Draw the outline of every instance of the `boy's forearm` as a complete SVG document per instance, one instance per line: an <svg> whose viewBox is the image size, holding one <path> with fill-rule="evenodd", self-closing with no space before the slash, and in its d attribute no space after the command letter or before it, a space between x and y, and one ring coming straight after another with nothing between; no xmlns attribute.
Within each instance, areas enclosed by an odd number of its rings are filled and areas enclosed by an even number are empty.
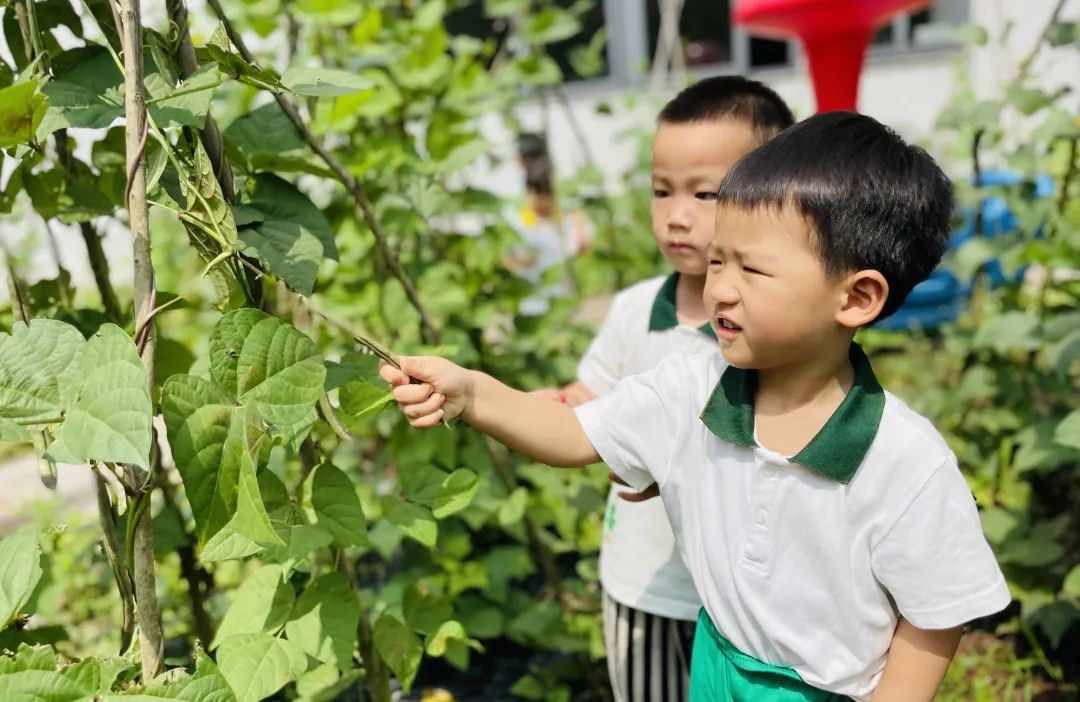
<svg viewBox="0 0 1080 702"><path fill-rule="evenodd" d="M475 428L499 441L515 451L545 464L562 467L574 467L588 465L599 461L599 457L570 407L556 400L516 390L481 372L472 371L472 395L461 417Z"/></svg>
<svg viewBox="0 0 1080 702"><path fill-rule="evenodd" d="M917 628L905 619L901 619L894 634L884 672L870 702L932 702L955 652L963 632L963 627L944 630L929 630Z"/></svg>

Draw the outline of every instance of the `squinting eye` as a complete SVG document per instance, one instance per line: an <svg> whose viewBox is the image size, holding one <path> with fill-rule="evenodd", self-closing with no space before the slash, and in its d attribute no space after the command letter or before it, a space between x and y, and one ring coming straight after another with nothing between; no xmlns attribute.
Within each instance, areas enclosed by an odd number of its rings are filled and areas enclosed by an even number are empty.
<svg viewBox="0 0 1080 702"><path fill-rule="evenodd" d="M710 266L718 266L722 265L722 261L716 259L712 259L708 262Z"/></svg>
<svg viewBox="0 0 1080 702"><path fill-rule="evenodd" d="M765 275L762 272L756 269L749 267L744 267L744 271L749 274L761 275Z"/></svg>
<svg viewBox="0 0 1080 702"><path fill-rule="evenodd" d="M667 197L669 193L665 190L655 189L653 191L653 198L662 198Z"/></svg>
<svg viewBox="0 0 1080 702"><path fill-rule="evenodd" d="M703 201L715 201L717 198L717 192L707 191L705 192L700 192L696 193L696 198Z"/></svg>

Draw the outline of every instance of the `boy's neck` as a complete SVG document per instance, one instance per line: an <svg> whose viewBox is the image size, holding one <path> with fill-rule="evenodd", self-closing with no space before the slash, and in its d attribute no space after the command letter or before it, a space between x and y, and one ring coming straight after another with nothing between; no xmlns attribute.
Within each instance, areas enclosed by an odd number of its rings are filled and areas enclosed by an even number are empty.
<svg viewBox="0 0 1080 702"><path fill-rule="evenodd" d="M836 339L805 362L759 371L754 403L756 431L760 445L786 455L794 455L803 449L817 434L841 404L854 383L854 371L849 356L850 340Z"/></svg>
<svg viewBox="0 0 1080 702"><path fill-rule="evenodd" d="M706 276L702 275L688 275L679 273L677 281L675 299L676 316L680 323L696 327L709 321L709 313L705 306L703 298Z"/></svg>

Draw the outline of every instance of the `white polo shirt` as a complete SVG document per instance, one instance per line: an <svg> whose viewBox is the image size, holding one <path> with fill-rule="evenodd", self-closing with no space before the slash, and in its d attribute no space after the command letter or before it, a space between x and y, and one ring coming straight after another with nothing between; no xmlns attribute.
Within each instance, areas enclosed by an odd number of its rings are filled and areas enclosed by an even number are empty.
<svg viewBox="0 0 1080 702"><path fill-rule="evenodd" d="M721 635L746 654L770 664L793 668L809 685L868 701L879 679L899 615L921 628L944 629L1002 610L1011 601L1008 588L982 532L976 506L951 451L930 423L880 387L861 348L852 346L855 380L852 390L820 433L797 455L790 459L755 444L753 400L755 373L727 366L719 353L668 357L654 370L623 381L611 394L576 409L584 430L607 465L638 490L656 482L679 545L706 610Z"/></svg>
<svg viewBox="0 0 1080 702"><path fill-rule="evenodd" d="M674 536L662 503L658 500L634 503L619 498L617 492L626 489L616 485L609 493L604 519L600 564L600 581L608 595L622 604L653 614L693 622L701 608L701 601L675 544ZM609 393L621 379L652 369L670 353L691 354L714 351L719 347L710 326L694 327L678 323L675 302L677 275L646 280L617 293L605 319L578 368L577 378L598 396Z"/></svg>

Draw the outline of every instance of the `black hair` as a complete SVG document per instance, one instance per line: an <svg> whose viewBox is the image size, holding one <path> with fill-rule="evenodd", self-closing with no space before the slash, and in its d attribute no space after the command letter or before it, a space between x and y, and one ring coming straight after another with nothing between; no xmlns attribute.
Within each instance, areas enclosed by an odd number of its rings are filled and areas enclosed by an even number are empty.
<svg viewBox="0 0 1080 702"><path fill-rule="evenodd" d="M527 164L525 168L525 183L526 189L541 195L551 195L553 192L553 173L550 162L546 157L541 157Z"/></svg>
<svg viewBox="0 0 1080 702"><path fill-rule="evenodd" d="M908 144L891 129L870 117L848 112L829 112L808 118L746 155L728 173L719 187L718 206L736 206L744 209L793 207L810 224L827 275L834 276L865 269L879 270L889 284L889 294L878 320L896 311L916 284L927 278L939 263L948 243L953 196L950 182L935 161L921 148Z"/></svg>
<svg viewBox="0 0 1080 702"><path fill-rule="evenodd" d="M686 88L664 106L658 117L658 123L682 124L731 118L746 122L754 129L762 143L793 124L794 120L791 111L785 103L773 90L761 83L739 76L732 75L706 78Z"/></svg>
<svg viewBox="0 0 1080 702"><path fill-rule="evenodd" d="M542 135L534 133L522 133L518 138L517 144L519 157L527 161L547 157L548 154L546 141Z"/></svg>

